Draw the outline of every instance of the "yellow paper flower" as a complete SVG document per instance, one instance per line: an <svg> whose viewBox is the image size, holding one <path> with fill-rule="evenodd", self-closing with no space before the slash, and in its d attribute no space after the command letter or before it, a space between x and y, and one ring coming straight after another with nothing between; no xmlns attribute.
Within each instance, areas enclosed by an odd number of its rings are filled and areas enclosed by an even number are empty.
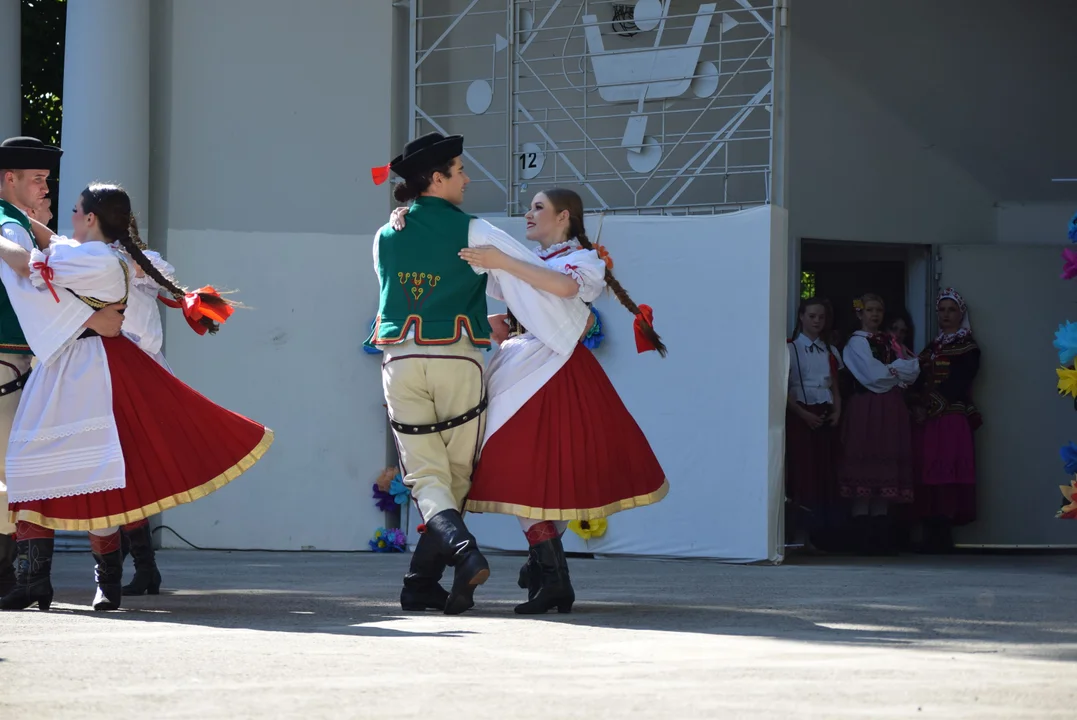
<svg viewBox="0 0 1077 720"><path fill-rule="evenodd" d="M1056 370L1059 379L1057 387L1060 394L1073 396L1077 399L1077 369L1061 367Z"/></svg>
<svg viewBox="0 0 1077 720"><path fill-rule="evenodd" d="M858 298L853 301L853 308L856 310L864 310L864 304L862 300Z"/></svg>
<svg viewBox="0 0 1077 720"><path fill-rule="evenodd" d="M570 521L568 528L585 540L602 537L606 533L607 527L607 521L604 517L600 519L579 521L578 520Z"/></svg>

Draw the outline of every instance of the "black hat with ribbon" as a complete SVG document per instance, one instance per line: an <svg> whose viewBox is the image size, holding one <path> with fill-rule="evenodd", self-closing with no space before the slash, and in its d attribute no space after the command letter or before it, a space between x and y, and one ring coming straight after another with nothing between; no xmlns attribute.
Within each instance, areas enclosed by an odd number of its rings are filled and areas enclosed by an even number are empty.
<svg viewBox="0 0 1077 720"><path fill-rule="evenodd" d="M464 139L462 135L445 136L435 131L407 143L402 154L393 159L388 165L372 168L372 177L375 184L379 185L388 180L391 171L406 180L420 175L429 170L446 165L454 158L463 154L463 145Z"/></svg>
<svg viewBox="0 0 1077 720"><path fill-rule="evenodd" d="M7 170L40 169L52 170L58 166L63 150L58 147L46 145L40 140L32 137L21 136L6 139L0 145L0 169Z"/></svg>

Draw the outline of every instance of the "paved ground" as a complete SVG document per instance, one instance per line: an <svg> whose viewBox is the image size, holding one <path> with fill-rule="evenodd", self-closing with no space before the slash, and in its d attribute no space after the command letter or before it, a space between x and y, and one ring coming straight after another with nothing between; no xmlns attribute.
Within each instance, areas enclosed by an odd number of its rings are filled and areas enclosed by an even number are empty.
<svg viewBox="0 0 1077 720"><path fill-rule="evenodd" d="M385 718L398 719L619 718L1077 718L1077 556L905 558L878 561L818 560L779 567L743 567L697 562L634 560L574 560L572 567L580 601L573 615L530 619L514 617L516 557L494 556L494 576L482 591L480 608L461 617L401 613L395 599L406 555L160 552L167 595L131 600L121 612L95 615L88 606L92 596L92 560L81 554L58 555L54 576L59 595L53 612L0 613L0 718Z"/></svg>

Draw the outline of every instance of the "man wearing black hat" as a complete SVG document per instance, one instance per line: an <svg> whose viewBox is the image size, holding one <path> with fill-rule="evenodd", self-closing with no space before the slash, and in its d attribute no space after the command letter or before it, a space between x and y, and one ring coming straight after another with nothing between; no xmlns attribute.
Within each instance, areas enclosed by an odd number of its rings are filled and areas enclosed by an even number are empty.
<svg viewBox="0 0 1077 720"><path fill-rule="evenodd" d="M468 246L471 217L458 208L469 180L462 166L463 138L432 133L408 143L402 153L386 166L372 169L375 184L384 183L391 171L404 180L393 188L398 201L412 203L406 229L396 231L386 224L374 238L373 256L380 283L380 305L374 328L365 344L384 350L383 385L405 485L409 486L424 523L401 594L401 606L407 610L442 609L447 614L458 614L473 606L473 591L489 577L489 566L460 515L483 430L483 351L491 347L486 301L487 276L474 273L457 253ZM447 564L455 569L451 592L447 593L438 583Z"/></svg>
<svg viewBox="0 0 1077 720"><path fill-rule="evenodd" d="M46 202L48 176L58 165L62 150L45 144L35 138L17 137L0 142L0 256L4 261L0 266L0 404L0 596L6 595L16 584L12 565L16 556L15 528L8 519L6 485L4 481L4 459L7 449L7 441L23 387L30 372L32 350L28 344L8 293L11 284L23 284L33 292L37 292L29 283L29 251L34 246L28 214L48 210ZM84 327L92 329L104 336L118 336L122 322L121 306L111 306L89 315ZM35 562L51 562L51 551L34 558Z"/></svg>

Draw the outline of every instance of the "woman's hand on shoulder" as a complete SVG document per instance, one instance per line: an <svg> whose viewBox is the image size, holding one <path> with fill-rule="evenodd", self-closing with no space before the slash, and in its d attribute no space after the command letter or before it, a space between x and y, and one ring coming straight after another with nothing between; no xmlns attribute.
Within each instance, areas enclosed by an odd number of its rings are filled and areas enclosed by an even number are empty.
<svg viewBox="0 0 1077 720"><path fill-rule="evenodd" d="M459 251L459 256L473 267L485 269L489 270L494 269L504 269L508 260L508 256L496 247L488 246L483 247L465 248Z"/></svg>
<svg viewBox="0 0 1077 720"><path fill-rule="evenodd" d="M408 207L397 207L391 213L389 223L391 227L394 231L400 231L404 229L406 224L405 217L409 209Z"/></svg>

